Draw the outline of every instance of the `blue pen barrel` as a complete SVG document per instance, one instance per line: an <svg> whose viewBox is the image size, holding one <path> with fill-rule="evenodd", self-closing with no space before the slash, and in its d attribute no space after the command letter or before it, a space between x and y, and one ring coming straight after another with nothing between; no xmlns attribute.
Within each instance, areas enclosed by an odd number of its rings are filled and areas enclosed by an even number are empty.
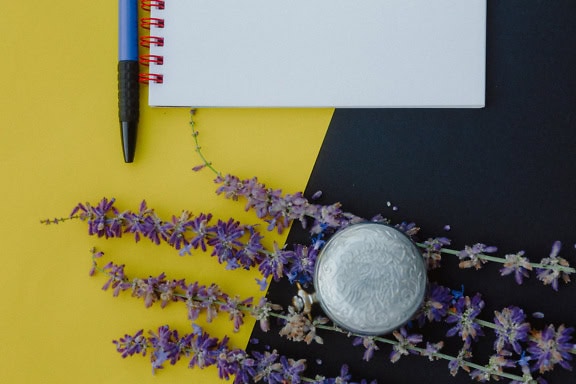
<svg viewBox="0 0 576 384"><path fill-rule="evenodd" d="M138 0L119 0L119 61L123 61L127 60L134 61L138 60Z"/></svg>

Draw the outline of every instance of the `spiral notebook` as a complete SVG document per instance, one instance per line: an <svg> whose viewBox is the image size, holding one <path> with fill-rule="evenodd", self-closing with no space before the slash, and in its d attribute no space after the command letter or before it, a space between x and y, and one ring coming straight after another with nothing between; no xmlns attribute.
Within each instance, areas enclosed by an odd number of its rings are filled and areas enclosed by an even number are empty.
<svg viewBox="0 0 576 384"><path fill-rule="evenodd" d="M141 60L150 67L142 74L143 80L149 82L149 104L153 106L226 107L483 107L485 95L485 52L486 0L191 0L142 1L143 7L151 13L141 21L150 29L150 36L142 36L141 41L149 50Z"/></svg>

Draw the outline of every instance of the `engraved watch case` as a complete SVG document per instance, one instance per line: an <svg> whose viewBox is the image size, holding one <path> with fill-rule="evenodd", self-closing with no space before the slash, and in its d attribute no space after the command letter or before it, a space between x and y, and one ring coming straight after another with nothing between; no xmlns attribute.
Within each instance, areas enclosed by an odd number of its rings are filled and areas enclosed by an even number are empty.
<svg viewBox="0 0 576 384"><path fill-rule="evenodd" d="M355 333L366 335L379 335L388 333L410 320L422 303L425 295L427 279L425 262L419 250L409 237L400 231L390 226L377 223L363 223L350 226L334 234L321 251L317 260L314 281L317 299L325 313L339 326Z"/></svg>

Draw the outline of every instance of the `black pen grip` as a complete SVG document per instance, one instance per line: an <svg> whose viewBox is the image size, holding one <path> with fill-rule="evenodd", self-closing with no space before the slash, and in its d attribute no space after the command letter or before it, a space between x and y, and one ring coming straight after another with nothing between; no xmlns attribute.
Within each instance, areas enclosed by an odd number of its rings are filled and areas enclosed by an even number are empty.
<svg viewBox="0 0 576 384"><path fill-rule="evenodd" d="M120 122L130 122L134 123L138 121L139 115L139 63L136 61L118 61L118 102L119 118Z"/></svg>

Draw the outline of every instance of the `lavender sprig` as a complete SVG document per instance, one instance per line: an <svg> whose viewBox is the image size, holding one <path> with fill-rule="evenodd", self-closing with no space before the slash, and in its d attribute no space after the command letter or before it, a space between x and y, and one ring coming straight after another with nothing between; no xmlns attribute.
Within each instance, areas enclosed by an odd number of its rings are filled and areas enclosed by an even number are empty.
<svg viewBox="0 0 576 384"><path fill-rule="evenodd" d="M333 217L330 213L315 219L315 233L312 246L295 245L293 251L274 245L274 249L270 250L265 249L262 243L263 236L257 231L255 226L241 224L233 219L211 223L212 215L202 213L193 217L187 210L167 221L157 216L152 208L148 208L145 201L141 203L138 212L120 211L114 206L116 200L104 198L96 205L86 203L77 205L70 214L70 219L79 219L88 223L89 234L106 238L119 237L127 233L132 234L137 242L142 238L148 238L155 243L165 242L180 251L181 255L192 254L192 250L212 248L211 255L217 257L220 263L226 264L227 269L245 268L249 269L257 266L264 277L273 276L276 281L286 275L291 282L311 283L315 261L319 250L324 242L324 238L329 232L362 220L355 216L337 211ZM541 263L531 263L522 251L512 254L508 254L503 258L487 254L496 252L496 247L478 243L459 251L447 248L451 241L444 237L430 238L423 243L415 243L423 249L423 255L430 269L439 267L442 253L458 256L461 260L460 267L480 269L485 262L495 262L504 264L500 271L502 276L513 274L517 283L521 284L531 271L535 270L540 281L558 291L560 279L568 284L571 275L576 272L564 258L558 256L561 246L560 242L555 242L549 257L544 258ZM413 237L420 229L412 223L401 223L395 227ZM317 205L313 210L321 212L333 212L335 207ZM256 189L262 190L266 188L252 179L249 184L259 185ZM386 219L376 216L373 221L389 223ZM47 224L62 222L60 219L42 221ZM238 181L235 190L243 190L238 184L245 184Z"/></svg>
<svg viewBox="0 0 576 384"><path fill-rule="evenodd" d="M149 331L146 336L142 329L131 335L127 334L123 337L113 341L117 350L123 358L136 355L150 356L153 373L162 368L167 364L175 365L179 361L183 359L189 359L188 368L202 368L216 365L220 379L229 380L236 384L251 382L265 382L271 384L292 383L296 384L304 382L319 383L350 383L350 377L347 373L347 368L343 368L346 374L345 381L343 376L333 379L320 378L312 379L303 376L306 366L306 359L294 359L279 355L277 350L260 352L255 351L250 354L241 349L229 347L229 338L217 339L203 331L199 331L183 335L166 325L160 327L155 331Z"/></svg>
<svg viewBox="0 0 576 384"><path fill-rule="evenodd" d="M97 271L106 275L108 279L102 288L104 290L113 289L113 295L117 296L124 291L130 291L133 297L141 298L147 308L159 302L163 309L169 302L177 302L186 303L188 320L194 321L204 312L207 320L205 321L210 322L221 312L227 313L233 324L233 331L238 331L244 322L245 315L249 314L258 320L263 330L268 329L268 319L271 312L281 310L281 306L268 302L267 298L261 298L257 305L253 305L253 298L240 299L236 296L231 296L222 291L220 287L215 284L208 286L202 285L197 282L187 283L184 279L176 280L168 280L163 272L156 277L140 278L129 278L124 271L124 265L118 265L110 262L100 269L96 261L104 254L93 249L93 261L90 273L92 275Z"/></svg>
<svg viewBox="0 0 576 384"><path fill-rule="evenodd" d="M268 223L268 230L276 229L280 234L289 227L293 221L299 221L304 228L308 228L312 234L319 234L329 228L334 230L343 228L355 222L365 221L352 214L343 211L339 203L328 205L312 204L299 192L292 194L283 194L282 190L269 188L259 182L257 178L242 180L236 176L228 174L223 176L217 175L214 182L219 185L215 193L233 200L246 199L246 210L254 210L257 216ZM307 222L308 217L313 220L312 225Z"/></svg>
<svg viewBox="0 0 576 384"><path fill-rule="evenodd" d="M522 377L514 374L502 371L495 372L493 367L480 365L466 359L472 356L468 353L462 353L457 356L451 356L440 352L443 346L443 342L431 343L427 341L426 346L423 347L416 345L422 342L422 336L417 334L408 334L406 330L402 331L402 328L397 331L394 339L381 336L364 336L352 334L334 325L319 325L317 328L340 333L355 337L354 341L354 345L366 345L375 350L380 349L373 343L378 342L385 344L391 345L393 349L390 358L396 361L403 355L410 354L425 356L431 360L437 360L441 359L449 362L449 367L454 375L458 367L462 368L469 373L473 369L482 372L488 372L492 375L513 380L522 380ZM363 340L369 340L365 344Z"/></svg>
<svg viewBox="0 0 576 384"><path fill-rule="evenodd" d="M173 215L170 220L164 220L157 215L154 210L148 207L146 201L142 201L136 213L129 210L121 211L115 206L115 199L103 198L98 204L80 203L72 211L70 218L85 221L88 225L89 235L107 238L118 238L128 234L133 235L136 242L146 237L157 245L163 242L179 250L180 255L191 255L194 250L208 251L230 270L241 268L246 269L257 268L265 279L271 275L276 281L285 276L292 282L296 281L306 284L312 281L315 263L319 247L315 245L311 247L296 244L293 251L273 243L273 249L264 248L263 237L254 225L243 225L232 218L212 223L212 215L201 213L195 216L188 211L182 211L180 215Z"/></svg>
<svg viewBox="0 0 576 384"><path fill-rule="evenodd" d="M545 285L550 285L554 290L558 291L560 279L566 283L570 282L570 275L576 273L576 269L570 266L569 262L565 259L558 256L562 244L558 241L554 242L549 256L542 259L540 263L529 262L530 261L523 250L513 254L506 254L503 258L487 254L496 252L497 248L493 246L487 246L481 243L476 244L472 246L466 246L464 250L455 250L444 247L450 244L450 240L446 238L443 237L439 238L432 238L422 243L416 243L416 245L423 249L423 254L428 264L429 269L438 268L443 254L455 255L461 259L460 268L468 268L473 267L479 270L486 262L492 262L504 264L500 271L501 276L513 275L517 284L522 284L524 278L529 278L531 271L536 271L537 277Z"/></svg>

